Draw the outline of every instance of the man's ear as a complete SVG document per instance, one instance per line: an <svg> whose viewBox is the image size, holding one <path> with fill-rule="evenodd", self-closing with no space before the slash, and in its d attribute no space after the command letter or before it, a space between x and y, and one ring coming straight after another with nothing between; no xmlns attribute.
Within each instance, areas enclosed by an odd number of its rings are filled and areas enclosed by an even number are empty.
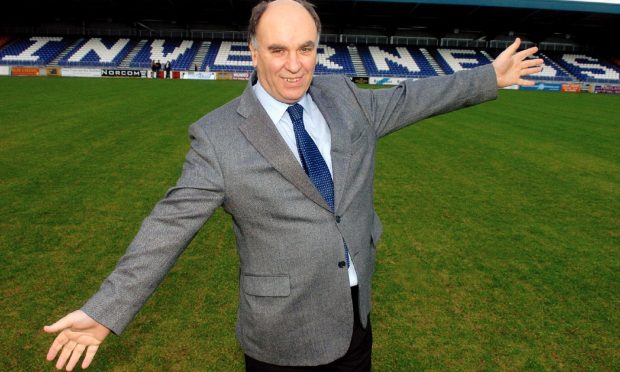
<svg viewBox="0 0 620 372"><path fill-rule="evenodd" d="M253 42L249 42L249 44L248 44L251 54L253 67L256 68L257 64L258 56L258 52L256 48L254 47Z"/></svg>

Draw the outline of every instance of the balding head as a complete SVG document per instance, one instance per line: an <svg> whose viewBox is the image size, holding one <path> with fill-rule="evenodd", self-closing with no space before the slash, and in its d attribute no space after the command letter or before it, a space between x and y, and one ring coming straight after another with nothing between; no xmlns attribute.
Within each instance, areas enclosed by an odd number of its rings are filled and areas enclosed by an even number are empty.
<svg viewBox="0 0 620 372"><path fill-rule="evenodd" d="M286 3L297 3L305 9L312 18L315 24L317 36L317 43L321 32L321 22L313 4L305 0L267 0L259 2L252 10L248 28L248 42L256 46L256 36L258 25L263 15L268 7L287 5Z"/></svg>

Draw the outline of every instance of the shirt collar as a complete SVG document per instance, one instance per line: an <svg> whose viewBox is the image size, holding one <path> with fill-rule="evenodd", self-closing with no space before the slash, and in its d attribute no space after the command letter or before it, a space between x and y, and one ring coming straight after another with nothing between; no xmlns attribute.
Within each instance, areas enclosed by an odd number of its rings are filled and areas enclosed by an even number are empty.
<svg viewBox="0 0 620 372"><path fill-rule="evenodd" d="M287 109L290 105L286 103L281 102L272 97L262 86L258 80L253 87L254 92L257 98L275 125L281 120ZM310 106L310 98L308 94L305 94L298 102L304 109L304 110L308 111Z"/></svg>

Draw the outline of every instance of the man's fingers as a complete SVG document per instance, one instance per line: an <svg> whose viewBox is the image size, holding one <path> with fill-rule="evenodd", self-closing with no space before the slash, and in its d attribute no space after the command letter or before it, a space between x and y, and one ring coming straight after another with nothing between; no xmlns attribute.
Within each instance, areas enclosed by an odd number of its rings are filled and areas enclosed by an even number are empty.
<svg viewBox="0 0 620 372"><path fill-rule="evenodd" d="M538 48L536 47L531 47L529 48L515 53L515 58L517 58L519 60L523 60L529 56L533 55L538 52Z"/></svg>
<svg viewBox="0 0 620 372"><path fill-rule="evenodd" d="M523 69L521 72L521 76L532 75L530 74L535 74L542 71L542 67L529 67L531 68Z"/></svg>
<svg viewBox="0 0 620 372"><path fill-rule="evenodd" d="M49 350L47 356L47 360L50 361L54 359L58 353L68 341L68 339L64 333L61 333L56 337Z"/></svg>
<svg viewBox="0 0 620 372"><path fill-rule="evenodd" d="M536 67L541 65L545 62L541 59L540 58L536 59L528 59L522 62L522 68L525 68Z"/></svg>
<svg viewBox="0 0 620 372"><path fill-rule="evenodd" d="M505 51L509 53L509 55L513 55L518 49L521 43L521 42L520 38L516 38L514 42L509 46L507 47Z"/></svg>
<svg viewBox="0 0 620 372"><path fill-rule="evenodd" d="M72 352L76 345L75 341L70 341L65 344L59 357L56 364L56 368L58 369L62 369L65 364L67 360L70 356Z"/></svg>
<svg viewBox="0 0 620 372"><path fill-rule="evenodd" d="M79 360L79 359L83 353L86 347L85 345L81 344L77 344L71 355L71 357L68 363L67 362L66 370L69 371L73 370L73 369Z"/></svg>
<svg viewBox="0 0 620 372"><path fill-rule="evenodd" d="M518 80L518 85L525 86L531 86L535 85L535 81L531 80L521 79Z"/></svg>
<svg viewBox="0 0 620 372"><path fill-rule="evenodd" d="M98 345L94 345L88 347L83 361L81 367L84 369L88 368L88 367L92 361L98 349Z"/></svg>
<svg viewBox="0 0 620 372"><path fill-rule="evenodd" d="M98 349L98 345L92 345L88 346L88 344L93 342L94 339L84 336L76 337L77 335L65 330L57 336L49 350L47 356L47 360L51 361L56 358L60 351L56 365L55 365L57 369L62 369L66 365L66 369L69 371L74 369L85 350L86 352L81 367L86 368L90 365Z"/></svg>

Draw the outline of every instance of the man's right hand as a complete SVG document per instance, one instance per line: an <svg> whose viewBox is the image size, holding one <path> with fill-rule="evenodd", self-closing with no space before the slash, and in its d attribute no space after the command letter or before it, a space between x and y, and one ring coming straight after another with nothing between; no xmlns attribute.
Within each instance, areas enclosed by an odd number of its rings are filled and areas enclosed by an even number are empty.
<svg viewBox="0 0 620 372"><path fill-rule="evenodd" d="M86 368L90 365L97 351L99 346L110 332L108 328L97 322L81 310L77 310L67 315L52 325L43 328L46 333L55 333L60 332L55 339L50 348L47 355L47 360L51 361L56 358L58 352L62 350L56 364L56 369L61 369L66 365L66 370L71 371L77 363L85 350L86 352L81 367Z"/></svg>

